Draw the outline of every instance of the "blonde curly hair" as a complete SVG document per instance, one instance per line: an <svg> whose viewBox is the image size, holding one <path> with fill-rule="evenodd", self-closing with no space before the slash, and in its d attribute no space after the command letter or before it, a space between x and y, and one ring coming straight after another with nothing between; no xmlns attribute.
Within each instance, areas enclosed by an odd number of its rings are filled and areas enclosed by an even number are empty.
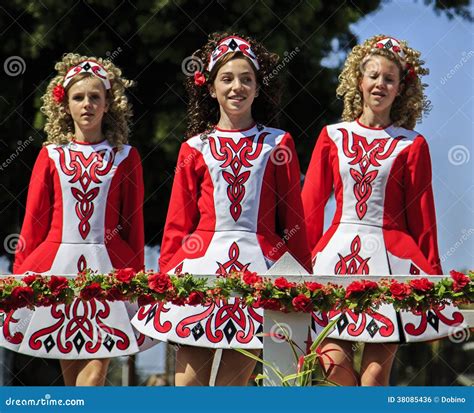
<svg viewBox="0 0 474 413"><path fill-rule="evenodd" d="M67 94L72 85L85 77L94 76L88 73L78 75L65 87L65 96L62 102L58 103L54 100L53 91L57 85L61 85L68 70L86 60L90 60L98 63L105 68L112 87L106 91L106 97L109 107L102 120L102 127L105 137L111 144L120 148L124 144L128 143L129 125L132 115L131 105L125 94L125 90L133 85L133 81L123 78L121 70L113 64L110 60L99 58L83 56L73 53L68 53L63 56L62 60L56 63L55 67L57 74L50 82L42 98L43 104L41 111L47 118L44 129L47 134L47 139L43 144L66 144L74 138L74 123L71 115L66 112L67 102Z"/></svg>
<svg viewBox="0 0 474 413"><path fill-rule="evenodd" d="M427 85L421 82L421 76L428 75L429 69L422 67L425 62L420 59L421 53L409 47L405 41L399 41L405 56L407 67L412 69L416 76L410 75L409 70L403 70L401 63L394 53L386 49L373 47L379 40L391 36L383 35L377 35L368 39L361 45L355 46L350 53L345 62L343 70L339 77L339 84L335 93L345 101L342 116L343 121L353 121L361 116L363 111L363 96L359 86L366 61L365 57L369 55L377 55L382 56L396 63L400 70L400 93L393 102L391 109L390 116L394 125L410 129L414 128L417 121L421 119L423 113L428 113L431 105L424 94L424 90Z"/></svg>

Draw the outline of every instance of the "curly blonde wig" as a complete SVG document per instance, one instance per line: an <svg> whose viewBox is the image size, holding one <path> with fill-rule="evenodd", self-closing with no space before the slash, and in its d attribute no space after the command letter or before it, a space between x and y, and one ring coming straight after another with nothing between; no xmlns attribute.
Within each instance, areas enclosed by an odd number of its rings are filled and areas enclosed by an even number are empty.
<svg viewBox="0 0 474 413"><path fill-rule="evenodd" d="M339 77L339 84L336 91L337 96L343 98L344 106L342 117L343 121L352 121L360 117L363 111L363 96L359 87L368 55L377 55L382 56L396 63L400 70L400 93L392 104L390 115L392 121L395 126L399 126L409 129L413 129L417 121L421 119L423 113L428 113L430 109L430 102L424 94L424 90L427 85L421 82L421 77L428 74L429 70L423 67L424 63L420 58L421 53L409 47L405 41L399 41L405 56L407 68L411 68L412 76L408 70L404 70L397 56L390 50L375 48L375 44L380 40L390 36L384 35L377 35L368 39L361 45L355 46L350 53L345 62L343 70Z"/></svg>
<svg viewBox="0 0 474 413"><path fill-rule="evenodd" d="M76 76L65 88L65 96L62 102L58 103L54 100L53 91L56 86L62 84L68 70L86 60L95 61L104 67L111 83L111 88L105 92L109 108L102 121L102 130L106 139L113 145L119 147L128 142L129 125L132 115L131 106L125 94L125 90L133 85L132 81L123 78L121 70L109 60L100 58L82 56L78 54L68 53L63 56L62 60L55 64L57 74L50 82L45 93L42 98L43 102L41 109L47 119L44 129L47 134L47 139L44 144L66 144L74 138L74 123L71 115L66 112L67 102L67 94L72 85L85 77L93 75L85 74Z"/></svg>

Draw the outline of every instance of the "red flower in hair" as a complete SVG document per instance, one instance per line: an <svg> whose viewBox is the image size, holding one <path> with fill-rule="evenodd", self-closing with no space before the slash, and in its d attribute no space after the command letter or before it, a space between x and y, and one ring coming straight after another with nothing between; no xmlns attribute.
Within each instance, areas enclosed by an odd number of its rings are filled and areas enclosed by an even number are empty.
<svg viewBox="0 0 474 413"><path fill-rule="evenodd" d="M59 84L54 87L53 92L52 91L54 101L59 104L60 103L64 100L65 95L65 91L63 86L61 85L63 84Z"/></svg>
<svg viewBox="0 0 474 413"><path fill-rule="evenodd" d="M194 74L194 84L200 87L204 85L206 83L206 79L205 75L201 72L200 71L196 71Z"/></svg>
<svg viewBox="0 0 474 413"><path fill-rule="evenodd" d="M384 47L385 46L381 43L377 43L375 46L376 48L380 48L379 49Z"/></svg>
<svg viewBox="0 0 474 413"><path fill-rule="evenodd" d="M415 70L414 67L408 64L407 64L405 72L405 79L410 82L416 79L417 75Z"/></svg>

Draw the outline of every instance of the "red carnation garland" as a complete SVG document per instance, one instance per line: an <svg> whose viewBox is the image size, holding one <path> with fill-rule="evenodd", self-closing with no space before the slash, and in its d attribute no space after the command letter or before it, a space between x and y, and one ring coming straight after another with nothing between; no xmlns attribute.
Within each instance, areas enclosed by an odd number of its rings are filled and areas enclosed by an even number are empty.
<svg viewBox="0 0 474 413"><path fill-rule="evenodd" d="M427 278L419 278L404 282L386 279L376 282L368 280L355 280L345 288L331 283L324 285L314 281L305 281L301 283L290 282L285 277L279 277L274 280L262 277L252 272L235 272L217 278L212 286L208 286L208 279L194 277L190 274L170 275L162 273L148 272L135 273L132 269L127 268L114 271L108 274L97 274L87 270L74 279L58 276L27 275L20 280L13 277L0 278L0 310L9 311L24 307L45 306L60 303L69 304L76 297L85 300L131 301L143 305L159 302L171 302L178 305L198 305L225 300L236 295L240 297L241 302L252 307L285 312L291 311L308 312L315 310L326 311L333 309L341 310L350 309L357 312L365 311L384 303L392 303L396 309L410 309L425 310L451 302L455 305L474 302L474 273L464 274L451 270L451 278L445 278L435 284Z"/></svg>

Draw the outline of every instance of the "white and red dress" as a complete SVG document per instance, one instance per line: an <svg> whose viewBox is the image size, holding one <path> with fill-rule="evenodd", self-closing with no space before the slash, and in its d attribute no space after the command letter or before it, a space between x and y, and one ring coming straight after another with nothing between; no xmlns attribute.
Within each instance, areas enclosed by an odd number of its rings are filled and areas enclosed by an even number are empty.
<svg viewBox="0 0 474 413"><path fill-rule="evenodd" d="M299 164L291 136L282 130L256 125L246 130L224 130L217 128L209 134L195 136L183 143L179 154L161 250L160 270L167 273L223 274L233 271L252 271L263 274L287 251L308 268L310 264L310 256L307 244L300 193L300 175ZM212 348L262 348L262 338L254 335L262 331L262 310L243 306L236 297L228 301L202 306L182 306L157 304L141 308L132 322L140 332L160 340Z"/></svg>
<svg viewBox="0 0 474 413"><path fill-rule="evenodd" d="M126 144L118 149L105 140L95 145L74 141L66 145L48 145L41 150L33 170L29 189L24 221L14 263L14 275L30 272L52 275L72 275L89 268L100 273L106 273L115 268L131 267L138 271L144 268L144 232L142 208L143 198L143 182L141 162L137 150ZM122 302L101 302L93 300L87 302L77 299L70 305L57 305L37 308L33 311L25 308L2 315L4 319L0 336L0 345L19 352L39 357L70 359L104 358L137 353L140 344L149 343L142 334L136 338L129 318L136 311L136 307Z"/></svg>
<svg viewBox="0 0 474 413"><path fill-rule="evenodd" d="M395 275L442 274L438 252L434 201L431 183L431 164L428 146L424 138L417 132L399 127L369 128L356 121L327 126L323 129L318 139L305 180L302 196L307 226L309 244L312 251L314 275L341 275L346 274L391 276ZM341 316L331 337L357 341L377 342L424 341L448 335L449 331L463 321L463 315L452 306L424 313L401 312L398 316L391 305L381 305L378 310L369 313L357 314L349 311ZM331 225L323 235L324 207L333 189L336 201L336 211ZM318 333L337 312L328 313L313 313L312 328L314 333Z"/></svg>

